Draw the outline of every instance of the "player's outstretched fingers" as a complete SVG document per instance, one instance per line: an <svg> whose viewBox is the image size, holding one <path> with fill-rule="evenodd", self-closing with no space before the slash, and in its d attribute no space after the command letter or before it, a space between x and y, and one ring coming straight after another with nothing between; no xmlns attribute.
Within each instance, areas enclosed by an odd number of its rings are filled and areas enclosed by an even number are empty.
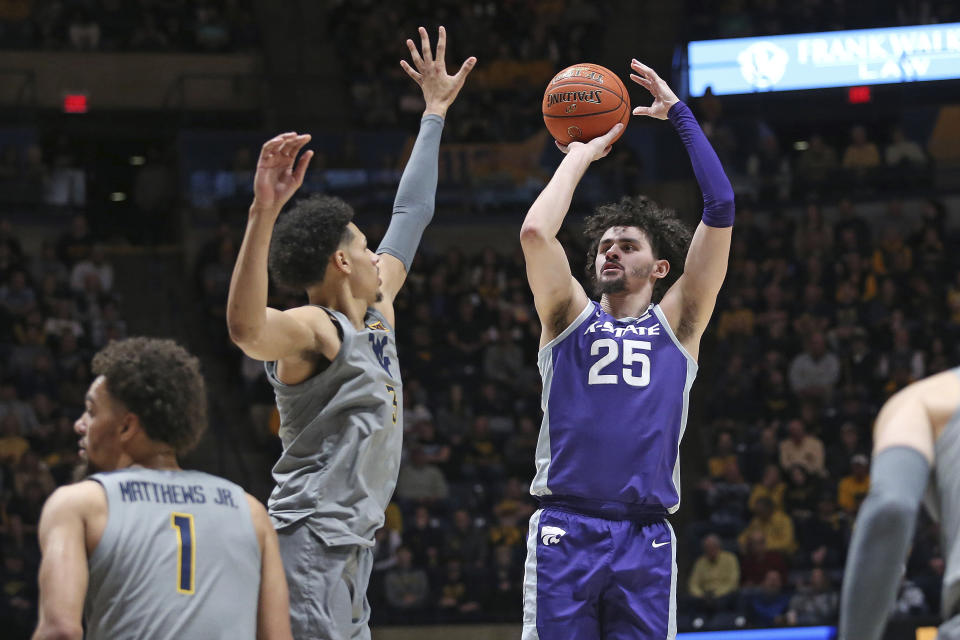
<svg viewBox="0 0 960 640"><path fill-rule="evenodd" d="M446 36L445 28L441 25L439 28L438 40L436 50L436 61L442 65L445 60Z"/></svg>
<svg viewBox="0 0 960 640"><path fill-rule="evenodd" d="M295 180L298 186L302 185L308 166L314 154L313 150L307 150L302 155L297 163L296 168L293 174Z"/></svg>
<svg viewBox="0 0 960 640"><path fill-rule="evenodd" d="M460 84L464 81L466 77L475 66L477 61L475 57L471 56L463 62L463 63L455 76L455 80Z"/></svg>
<svg viewBox="0 0 960 640"><path fill-rule="evenodd" d="M630 74L629 76L631 80L649 90L652 86L652 82L648 79L642 76L634 74Z"/></svg>
<svg viewBox="0 0 960 640"><path fill-rule="evenodd" d="M422 57L425 62L429 63L433 62L433 57L431 51L431 47L429 37L427 31L423 26L418 28L421 38L421 47Z"/></svg>
<svg viewBox="0 0 960 640"><path fill-rule="evenodd" d="M653 80L657 79L658 77L655 71L651 68L634 58L631 61L631 67L639 74Z"/></svg>
<svg viewBox="0 0 960 640"><path fill-rule="evenodd" d="M412 39L407 39L406 42L407 47L410 52L412 60L417 69L421 69L424 65L424 61L416 47Z"/></svg>
<svg viewBox="0 0 960 640"><path fill-rule="evenodd" d="M411 67L404 59L400 61L401 66L410 78L411 77L419 86L422 82L422 75Z"/></svg>

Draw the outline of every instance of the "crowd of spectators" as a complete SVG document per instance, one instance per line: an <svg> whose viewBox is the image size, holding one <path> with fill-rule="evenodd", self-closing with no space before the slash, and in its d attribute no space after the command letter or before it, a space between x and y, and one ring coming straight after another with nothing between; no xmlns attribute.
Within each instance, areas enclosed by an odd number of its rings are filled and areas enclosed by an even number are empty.
<svg viewBox="0 0 960 640"><path fill-rule="evenodd" d="M542 120L535 106L541 102L543 88L554 73L571 64L596 59L603 52L601 33L611 7L586 0L523 0L516 2L459 2L455 0L430 0L411 11L409 7L386 7L374 0L357 2L340 2L331 10L328 20L330 34L340 50L362 50L364 55L344 58L343 77L348 80L354 124L368 128L390 128L418 117L424 106L420 90L401 69L397 61L409 56L403 42L412 37L418 44L417 26L444 24L450 37L446 58L451 71L471 54L482 60L453 108L455 113L444 135L453 142L516 142L543 128ZM436 32L430 33L435 46Z"/></svg>
<svg viewBox="0 0 960 640"><path fill-rule="evenodd" d="M258 31L251 0L141 0L134 2L127 0L0 0L0 48L87 51L184 51L215 52L245 50L255 47L258 41Z"/></svg>
<svg viewBox="0 0 960 640"><path fill-rule="evenodd" d="M726 117L724 102L709 91L695 102L703 129L717 151L739 196L766 203L782 203L803 200L834 200L844 196L868 198L879 193L914 192L932 185L935 160L914 137L910 136L898 122L873 121L840 128L823 123L828 131L808 130L794 133L795 139L791 140L782 131L786 125L782 120L775 122L755 117Z"/></svg>
<svg viewBox="0 0 960 640"><path fill-rule="evenodd" d="M686 23L689 39L727 38L855 29L952 22L960 18L956 4L945 0L881 0L867 4L851 0L726 0L719 2L707 0L686 0L685 15L690 17Z"/></svg>
<svg viewBox="0 0 960 640"><path fill-rule="evenodd" d="M907 214L900 200L886 200L882 209L867 217L850 200L842 199L828 220L819 204L808 204L799 216L763 213L743 205L738 212L731 267L713 320L717 341L712 374L701 375L703 416L717 416L702 435L704 448L712 452L689 508L699 518L682 533L689 557L698 556L689 578L682 624L720 627L738 624L817 624L834 622L850 530L860 503L868 491L872 418L884 400L910 382L953 366L959 359L960 264L948 247L957 240L946 227L946 210L938 200L914 201ZM936 526L923 516L919 531L925 543L915 545L898 598L897 615L937 612L943 563Z"/></svg>
<svg viewBox="0 0 960 640"><path fill-rule="evenodd" d="M38 250L28 251L21 242L21 237L9 222L0 222L0 418L0 614L5 637L27 638L36 623L38 550L36 532L42 503L57 485L70 482L77 462L77 438L72 425L84 410L84 396L90 381L89 365L92 354L111 340L126 336L126 325L119 313L119 299L114 286L114 268L89 229L85 218L77 215L64 233L44 239Z"/></svg>

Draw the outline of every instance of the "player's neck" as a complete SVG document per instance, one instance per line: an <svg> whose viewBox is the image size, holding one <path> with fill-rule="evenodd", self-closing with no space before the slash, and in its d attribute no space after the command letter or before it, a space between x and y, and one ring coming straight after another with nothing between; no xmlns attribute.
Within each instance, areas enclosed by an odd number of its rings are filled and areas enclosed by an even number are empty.
<svg viewBox="0 0 960 640"><path fill-rule="evenodd" d="M638 292L621 292L613 294L603 294L600 300L600 304L604 311L615 318L619 319L629 317L639 317L646 311L650 304L652 295L650 290L646 289Z"/></svg>
<svg viewBox="0 0 960 640"><path fill-rule="evenodd" d="M172 450L165 449L157 451L147 452L140 456L129 458L129 464L123 465L126 467L136 466L158 470L180 470L176 455Z"/></svg>
<svg viewBox="0 0 960 640"><path fill-rule="evenodd" d="M310 304L320 305L340 312L347 316L354 328L359 330L363 328L368 304L365 300L355 297L347 279L330 284L328 286L307 291Z"/></svg>

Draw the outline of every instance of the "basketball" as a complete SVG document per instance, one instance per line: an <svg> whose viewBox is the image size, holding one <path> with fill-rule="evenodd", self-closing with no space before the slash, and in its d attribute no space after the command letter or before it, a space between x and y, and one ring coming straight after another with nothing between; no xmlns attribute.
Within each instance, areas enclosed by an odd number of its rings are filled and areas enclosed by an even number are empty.
<svg viewBox="0 0 960 640"><path fill-rule="evenodd" d="M615 74L605 67L588 63L582 63L568 67L557 74L550 81L543 97L542 112L547 129L559 143L568 144L575 141L586 142L607 132L619 122L626 126L631 114L629 96L623 83ZM622 130L614 141L623 134Z"/></svg>

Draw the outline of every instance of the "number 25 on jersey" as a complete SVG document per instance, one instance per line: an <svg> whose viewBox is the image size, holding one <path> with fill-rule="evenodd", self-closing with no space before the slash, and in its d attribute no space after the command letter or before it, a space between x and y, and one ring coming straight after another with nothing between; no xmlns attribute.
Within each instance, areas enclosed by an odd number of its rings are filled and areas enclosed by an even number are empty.
<svg viewBox="0 0 960 640"><path fill-rule="evenodd" d="M618 384L621 379L630 386L639 387L649 386L651 365L649 356L643 351L650 351L652 347L651 342L638 340L625 339L621 343L611 338L601 338L593 342L590 347L590 355L595 356L602 356L589 368L588 379L588 385ZM617 372L617 365L613 363L619 359L622 363L622 368ZM622 354L619 352L622 343Z"/></svg>

